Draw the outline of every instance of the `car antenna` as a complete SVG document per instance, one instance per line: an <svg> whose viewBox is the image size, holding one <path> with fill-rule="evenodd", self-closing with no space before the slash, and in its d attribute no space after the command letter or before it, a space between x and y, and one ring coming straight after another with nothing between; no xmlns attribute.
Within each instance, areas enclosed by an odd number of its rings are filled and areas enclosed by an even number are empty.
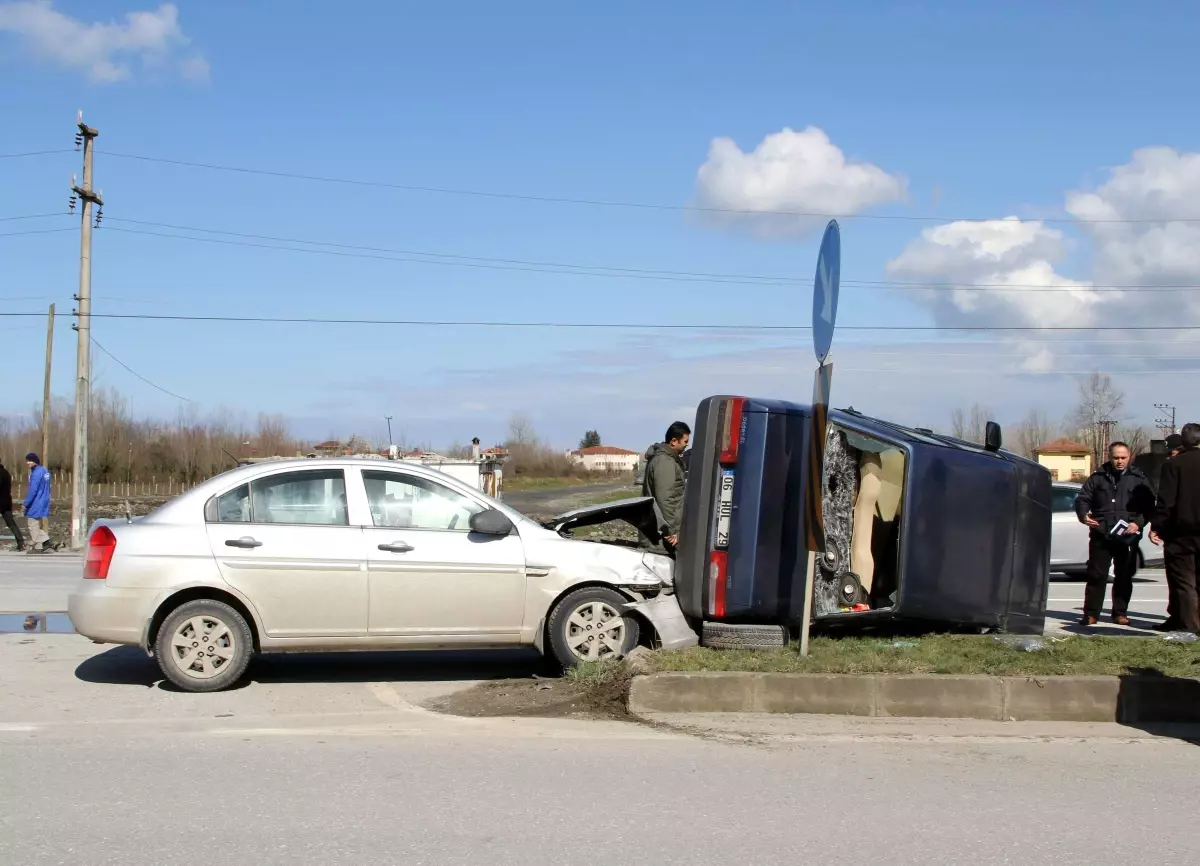
<svg viewBox="0 0 1200 866"><path fill-rule="evenodd" d="M235 468L240 466L242 464L237 459L226 450L222 447L222 452L227 456L234 462Z"/></svg>

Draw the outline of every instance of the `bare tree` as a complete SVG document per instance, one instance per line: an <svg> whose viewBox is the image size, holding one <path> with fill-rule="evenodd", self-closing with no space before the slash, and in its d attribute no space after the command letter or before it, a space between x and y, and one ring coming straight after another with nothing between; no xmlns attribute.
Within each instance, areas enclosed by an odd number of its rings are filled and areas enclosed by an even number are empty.
<svg viewBox="0 0 1200 866"><path fill-rule="evenodd" d="M951 414L951 431L956 438L980 444L985 443L986 425L991 416L990 410L976 403L966 411L957 407Z"/></svg>
<svg viewBox="0 0 1200 866"><path fill-rule="evenodd" d="M1123 441L1128 445L1131 455L1135 457L1148 450L1152 434L1140 425L1127 425L1117 429L1116 440Z"/></svg>
<svg viewBox="0 0 1200 866"><path fill-rule="evenodd" d="M534 447L538 445L538 439L531 420L526 414L517 412L512 415L509 422L509 432L506 444L510 449L521 446Z"/></svg>
<svg viewBox="0 0 1200 866"><path fill-rule="evenodd" d="M1032 409L1015 429L1014 444L1018 453L1030 459L1034 459L1036 455L1036 450L1060 435L1060 424L1051 420L1042 410Z"/></svg>
<svg viewBox="0 0 1200 866"><path fill-rule="evenodd" d="M1094 372L1079 384L1079 401L1071 417L1072 424L1078 429L1080 437L1092 452L1094 466L1104 462L1106 449L1112 438L1112 430L1123 418L1121 411L1124 404L1124 394L1114 385L1110 376L1099 372Z"/></svg>

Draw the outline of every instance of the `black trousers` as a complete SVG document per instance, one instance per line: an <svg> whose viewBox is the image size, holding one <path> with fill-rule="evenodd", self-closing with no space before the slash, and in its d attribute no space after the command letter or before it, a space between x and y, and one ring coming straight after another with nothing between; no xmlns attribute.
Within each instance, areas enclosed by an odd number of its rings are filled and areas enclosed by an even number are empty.
<svg viewBox="0 0 1200 866"><path fill-rule="evenodd" d="M1200 631L1200 588L1197 583L1200 560L1200 536L1183 536L1164 541L1164 561L1169 591L1176 609L1171 612L1181 629L1195 632Z"/></svg>
<svg viewBox="0 0 1200 866"><path fill-rule="evenodd" d="M1126 615L1133 588L1133 578L1137 570L1137 546L1110 539L1092 532L1089 539L1088 575L1084 598L1084 614L1098 619L1103 605L1109 570L1111 565L1115 573L1112 591L1112 615L1117 616Z"/></svg>
<svg viewBox="0 0 1200 866"><path fill-rule="evenodd" d="M2 519L14 537L18 549L23 548L25 544L22 534L18 525L14 518L12 510L2 512Z"/></svg>

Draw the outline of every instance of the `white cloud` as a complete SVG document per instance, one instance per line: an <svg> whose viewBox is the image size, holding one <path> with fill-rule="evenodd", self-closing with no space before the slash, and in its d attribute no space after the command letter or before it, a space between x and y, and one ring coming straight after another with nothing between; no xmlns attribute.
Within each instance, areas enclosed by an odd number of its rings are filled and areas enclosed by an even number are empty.
<svg viewBox="0 0 1200 866"><path fill-rule="evenodd" d="M1066 255L1063 233L1040 222L1009 217L999 220L954 222L924 230L899 256L887 263L886 272L893 277L932 284L927 288L914 291L913 297L931 311L937 324L955 327L984 325L991 326L1026 327L1059 326L1086 327L1094 323L1101 298L1088 283L1072 280L1056 272L1055 263ZM1044 368L1047 360L1043 357L1037 366Z"/></svg>
<svg viewBox="0 0 1200 866"><path fill-rule="evenodd" d="M156 10L128 12L121 21L87 23L57 11L50 0L17 0L17 2L0 2L0 30L14 34L34 56L64 68L82 70L92 82L111 83L129 79L133 74L133 61L138 60L146 70L170 68L186 79L194 81L206 79L210 69L203 55L188 50L190 41L180 28L178 10L174 4L164 2Z"/></svg>
<svg viewBox="0 0 1200 866"><path fill-rule="evenodd" d="M752 152L746 154L731 138L721 137L712 140L707 159L697 172L695 204L702 207L741 212L705 214L716 225L748 227L766 236L780 236L805 233L827 222L826 216L782 216L778 213L853 215L875 206L902 199L906 194L906 180L871 163L850 161L822 129L810 126L798 133L789 128L766 136Z"/></svg>

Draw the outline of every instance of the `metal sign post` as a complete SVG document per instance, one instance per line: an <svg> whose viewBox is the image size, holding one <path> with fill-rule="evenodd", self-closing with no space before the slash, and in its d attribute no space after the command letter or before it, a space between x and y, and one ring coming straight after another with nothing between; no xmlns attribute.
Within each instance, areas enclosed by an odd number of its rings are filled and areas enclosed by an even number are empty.
<svg viewBox="0 0 1200 866"><path fill-rule="evenodd" d="M814 349L817 366L814 377L809 447L807 455L806 518L806 544L808 551L804 610L801 628L801 656L808 654L816 571L816 555L825 551L822 500L824 451L828 425L829 398L832 380L832 364L828 363L835 325L840 282L840 230L836 220L831 220L825 231L818 257L813 293L812 325Z"/></svg>

